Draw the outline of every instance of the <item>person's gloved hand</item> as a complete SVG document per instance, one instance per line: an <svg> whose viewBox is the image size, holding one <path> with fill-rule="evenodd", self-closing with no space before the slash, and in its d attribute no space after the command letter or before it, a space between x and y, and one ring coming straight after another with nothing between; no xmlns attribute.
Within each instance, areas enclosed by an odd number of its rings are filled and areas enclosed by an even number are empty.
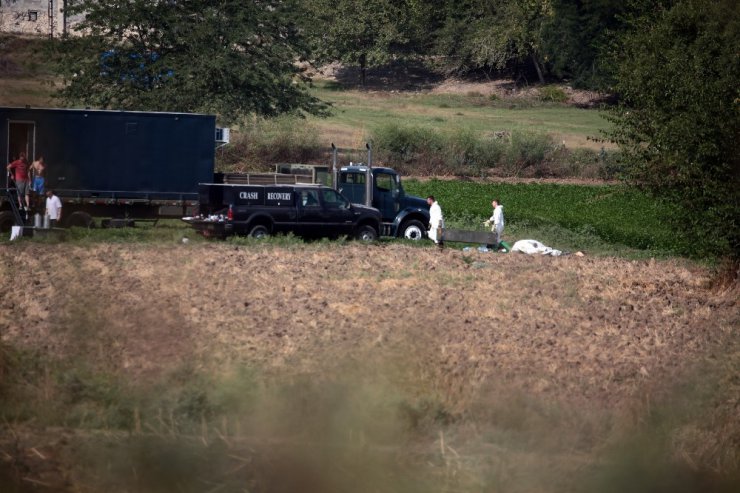
<svg viewBox="0 0 740 493"><path fill-rule="evenodd" d="M489 227L491 224L490 220L487 220L483 222L483 225L487 227Z"/></svg>

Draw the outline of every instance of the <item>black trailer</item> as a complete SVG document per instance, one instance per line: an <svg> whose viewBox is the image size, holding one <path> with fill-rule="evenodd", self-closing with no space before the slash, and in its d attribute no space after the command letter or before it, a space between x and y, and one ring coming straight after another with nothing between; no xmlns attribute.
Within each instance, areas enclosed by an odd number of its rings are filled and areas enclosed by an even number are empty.
<svg viewBox="0 0 740 493"><path fill-rule="evenodd" d="M164 217L180 217L191 214L198 204L198 183L213 181L216 129L215 116L200 114L70 109L0 108L0 153L4 167L22 152L26 154L29 165L43 155L46 168L46 189L52 189L63 202L62 223L67 226L90 226L95 224L95 218L118 219L126 221ZM0 231L7 231L16 221L11 205L14 183L7 174L0 187ZM32 197L31 213L43 211L43 197Z"/></svg>

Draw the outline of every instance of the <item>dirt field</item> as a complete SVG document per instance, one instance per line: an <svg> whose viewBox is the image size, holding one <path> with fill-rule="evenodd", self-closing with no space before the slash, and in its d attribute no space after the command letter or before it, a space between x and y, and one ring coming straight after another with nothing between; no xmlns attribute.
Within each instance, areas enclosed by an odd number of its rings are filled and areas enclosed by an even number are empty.
<svg viewBox="0 0 740 493"><path fill-rule="evenodd" d="M669 400L677 385L693 380L704 365L724 361L737 371L738 339L737 289L718 293L708 289L708 271L682 262L643 262L570 256L558 258L442 250L400 245L302 245L291 247L216 244L164 245L99 245L88 247L26 243L0 247L0 335L7 346L39 351L51 357L97 358L132 382L145 385L189 362L206 371L243 364L286 382L307 377L314 381L336 381L348 376L367 383L379 381L412 403L412 419L425 420L428 401L437 409L422 443L434 450L448 446L457 456L457 471L481 471L492 465L481 458L500 455L482 430L512 426L518 415L541 433L550 424L532 407L554 405L573 416L557 420L560 426L582 428L587 420L610 437L619 426L639 427L652 407ZM35 430L23 441L17 428L9 428L0 442L7 463L11 444L29 463L27 476L60 491L96 491L80 487L85 473L69 462L70 431ZM684 440L685 462L733 461L727 445L740 443L740 384L731 378L723 382L722 397L709 405L706 424L688 435L683 427L673 439ZM514 474L505 489L472 488L467 491L519 491L520 480ZM604 437L590 438L587 450L603 447ZM520 491L554 491L530 485ZM542 467L538 461L529 461L527 467Z"/></svg>

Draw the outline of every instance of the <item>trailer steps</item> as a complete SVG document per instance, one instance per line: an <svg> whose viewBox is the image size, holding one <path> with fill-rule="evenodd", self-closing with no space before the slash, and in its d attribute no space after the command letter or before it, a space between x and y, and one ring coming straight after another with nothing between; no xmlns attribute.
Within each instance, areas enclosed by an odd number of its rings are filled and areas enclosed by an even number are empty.
<svg viewBox="0 0 740 493"><path fill-rule="evenodd" d="M15 226L25 226L25 220L19 208L17 203L18 197L17 188L6 188L5 193L15 220Z"/></svg>

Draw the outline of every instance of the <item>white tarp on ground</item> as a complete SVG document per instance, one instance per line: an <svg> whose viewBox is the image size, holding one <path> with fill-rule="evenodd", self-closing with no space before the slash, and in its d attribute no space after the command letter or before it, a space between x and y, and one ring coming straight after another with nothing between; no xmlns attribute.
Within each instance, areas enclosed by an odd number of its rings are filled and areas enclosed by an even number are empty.
<svg viewBox="0 0 740 493"><path fill-rule="evenodd" d="M514 243L511 250L513 252L519 252L532 255L535 254L555 256L559 256L563 254L563 252L544 245L539 241L528 239L520 240Z"/></svg>
<svg viewBox="0 0 740 493"><path fill-rule="evenodd" d="M23 228L22 226L12 226L11 229L11 233L10 240L12 241L22 236Z"/></svg>

